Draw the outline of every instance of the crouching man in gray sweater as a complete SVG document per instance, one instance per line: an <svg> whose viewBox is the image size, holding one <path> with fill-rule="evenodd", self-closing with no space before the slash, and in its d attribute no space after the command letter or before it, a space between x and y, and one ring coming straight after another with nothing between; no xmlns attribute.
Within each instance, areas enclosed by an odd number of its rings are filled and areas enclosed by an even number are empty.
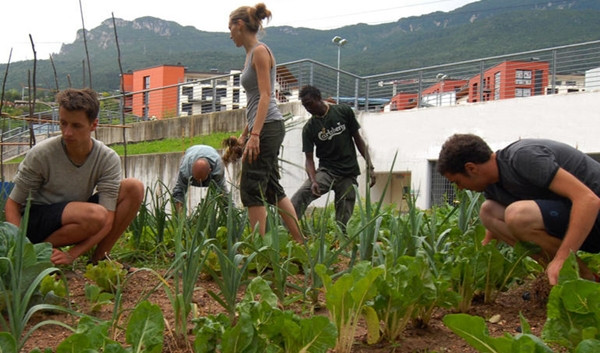
<svg viewBox="0 0 600 353"><path fill-rule="evenodd" d="M32 243L50 242L54 249L50 260L55 264L71 264L74 259L95 247L90 260L94 264L106 257L118 239L136 215L144 197L144 186L141 181L131 178L122 180L120 157L112 150L90 136L98 124L99 103L96 92L90 89L67 89L57 94L61 135L47 139L32 148L21 163L14 179L14 186L5 205L6 220L11 223L20 226L27 199L32 199L27 228L27 236ZM73 245L68 251L62 251L58 248Z"/></svg>

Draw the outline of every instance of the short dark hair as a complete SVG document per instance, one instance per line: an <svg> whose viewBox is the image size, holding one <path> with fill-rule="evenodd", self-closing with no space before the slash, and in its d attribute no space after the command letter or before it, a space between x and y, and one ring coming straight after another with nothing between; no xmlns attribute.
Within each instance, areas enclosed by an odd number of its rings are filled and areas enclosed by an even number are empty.
<svg viewBox="0 0 600 353"><path fill-rule="evenodd" d="M304 86L303 86L299 93L299 97L301 101L302 100L306 97L308 97L312 98L316 100L321 100L322 98L320 90L316 87L311 85L306 85Z"/></svg>
<svg viewBox="0 0 600 353"><path fill-rule="evenodd" d="M465 164L469 162L477 164L481 164L486 162L490 159L493 152L487 144L481 137L471 134L455 134L446 140L442 147L438 158L437 171L443 175L447 173L455 174L460 173L465 174Z"/></svg>
<svg viewBox="0 0 600 353"><path fill-rule="evenodd" d="M56 101L59 105L61 107L69 111L77 111L84 110L91 123L98 117L99 107L98 95L95 91L89 88L79 89L68 88L60 92L56 96Z"/></svg>

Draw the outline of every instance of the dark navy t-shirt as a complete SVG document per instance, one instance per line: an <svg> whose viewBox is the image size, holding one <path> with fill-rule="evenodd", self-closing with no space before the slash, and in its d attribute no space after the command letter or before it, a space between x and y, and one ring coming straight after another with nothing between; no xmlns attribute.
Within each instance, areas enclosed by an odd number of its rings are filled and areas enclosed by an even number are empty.
<svg viewBox="0 0 600 353"><path fill-rule="evenodd" d="M519 200L551 199L565 199L556 194L549 190L549 186L557 172L559 168L563 168L585 184L598 195L600 195L600 164L584 153L566 144L552 140L538 139L524 139L515 142L503 149L496 152L496 156L500 181L487 187L485 191L486 198L494 200L505 206Z"/></svg>

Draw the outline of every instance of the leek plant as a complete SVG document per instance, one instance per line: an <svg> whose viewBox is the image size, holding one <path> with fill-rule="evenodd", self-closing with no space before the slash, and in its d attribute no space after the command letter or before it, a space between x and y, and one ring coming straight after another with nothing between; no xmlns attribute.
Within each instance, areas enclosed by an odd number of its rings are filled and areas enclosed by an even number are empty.
<svg viewBox="0 0 600 353"><path fill-rule="evenodd" d="M27 323L35 313L46 310L62 311L72 313L73 311L58 305L44 303L32 305L34 296L44 278L49 274L62 272L57 268L52 266L50 259L52 251L52 245L48 243L31 244L26 236L26 232L29 215L29 202L28 202L20 228L6 222L0 223L0 300L3 305L2 309L6 315L0 315L0 340L3 352L20 352L23 346L33 332L42 326L50 324L58 325L70 329L68 325L56 320L45 320L34 325L26 331ZM66 288L66 279L63 280Z"/></svg>
<svg viewBox="0 0 600 353"><path fill-rule="evenodd" d="M234 319L237 300L237 295L247 275L249 265L257 254L255 251L249 254L242 254L241 251L244 247L250 248L246 242L237 240L244 231L246 224L246 218L244 213L238 213L235 208L230 205L227 210L226 225L226 244L224 250L220 244L213 243L209 244L209 249L216 254L220 270L220 273L207 265L206 270L211 276L219 288L219 293L208 291L209 295L219 303L227 312L231 321Z"/></svg>
<svg viewBox="0 0 600 353"><path fill-rule="evenodd" d="M281 302L287 302L286 297L286 288L291 287L295 289L302 289L289 281L289 277L298 271L294 261L294 250L298 245L290 238L286 230L280 231L284 228L280 223L280 218L274 207L266 207L267 211L267 231L264 237L253 233L254 242L248 242L249 248L258 254L254 258L255 262L266 261L271 270L263 274L264 278L270 281L276 295ZM289 299L294 301L294 298Z"/></svg>
<svg viewBox="0 0 600 353"><path fill-rule="evenodd" d="M207 196L199 203L191 217L187 218L187 211L184 204L183 210L174 217L177 224L174 241L175 245L175 258L167 272L166 278L173 278L173 289L166 291L175 312L175 332L178 338L183 338L187 333L187 320L192 310L192 301L194 292L197 288L196 283L203 268L208 255L209 245L213 243L210 232L216 229L214 223L222 209L218 204L223 196L211 186L208 191Z"/></svg>

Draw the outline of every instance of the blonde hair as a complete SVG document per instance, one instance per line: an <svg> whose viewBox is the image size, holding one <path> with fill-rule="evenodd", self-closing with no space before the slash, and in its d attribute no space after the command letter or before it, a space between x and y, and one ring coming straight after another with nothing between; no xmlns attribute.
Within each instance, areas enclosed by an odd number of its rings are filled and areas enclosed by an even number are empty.
<svg viewBox="0 0 600 353"><path fill-rule="evenodd" d="M230 164L230 163L234 163L238 161L242 156L244 148L244 145L242 141L238 140L238 138L234 136L230 136L222 141L222 145L225 149L224 154L222 158L223 161L226 166Z"/></svg>
<svg viewBox="0 0 600 353"><path fill-rule="evenodd" d="M259 3L253 7L249 6L242 6L231 12L230 17L230 23L242 20L249 32L256 33L263 28L262 24L262 20L267 19L267 22L271 17L271 11L267 9L265 3Z"/></svg>

